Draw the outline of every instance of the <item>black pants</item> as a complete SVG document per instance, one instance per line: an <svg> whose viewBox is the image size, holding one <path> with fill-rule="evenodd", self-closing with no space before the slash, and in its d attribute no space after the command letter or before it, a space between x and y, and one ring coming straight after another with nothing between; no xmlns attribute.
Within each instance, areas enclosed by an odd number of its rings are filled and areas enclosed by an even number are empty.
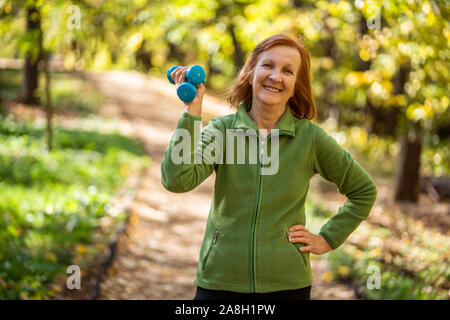
<svg viewBox="0 0 450 320"><path fill-rule="evenodd" d="M197 286L196 296L195 294L194 300L262 300L266 299L271 300L310 300L310 296L311 286L299 289L291 290L280 291L265 293L242 293L229 291L215 290L211 290L202 288Z"/></svg>

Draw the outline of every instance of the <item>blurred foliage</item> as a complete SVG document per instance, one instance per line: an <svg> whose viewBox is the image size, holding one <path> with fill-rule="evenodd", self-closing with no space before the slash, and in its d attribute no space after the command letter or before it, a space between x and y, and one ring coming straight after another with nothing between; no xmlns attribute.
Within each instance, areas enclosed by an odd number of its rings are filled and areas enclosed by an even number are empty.
<svg viewBox="0 0 450 320"><path fill-rule="evenodd" d="M19 70L8 70L2 69L0 72L0 93L1 97L5 100L11 100L15 99L19 96L20 90L20 86L21 76Z"/></svg>
<svg viewBox="0 0 450 320"><path fill-rule="evenodd" d="M56 113L71 113L80 116L85 116L93 114L98 110L98 106L105 103L105 98L100 94L96 90L91 83L73 77L67 74L59 73L52 73L52 86L51 90L53 107ZM6 100L16 100L19 95L21 83L21 74L19 70L0 69L0 95ZM44 91L41 87L37 93L44 100ZM41 74L39 81L44 84L44 76L45 75Z"/></svg>
<svg viewBox="0 0 450 320"><path fill-rule="evenodd" d="M52 87L52 103L56 112L71 112L80 115L87 115L95 113L100 105L104 104L105 99L89 84L79 79L68 78L67 76L60 75L59 77L55 76L53 80L54 83ZM82 91L82 95L78 94Z"/></svg>
<svg viewBox="0 0 450 320"><path fill-rule="evenodd" d="M329 118L320 124L341 146L350 152L357 161L364 164L363 166L370 174L375 176L392 177L395 173L395 169L397 165L398 154L400 149L399 143L392 136L382 137L375 134L368 134L367 131L359 126L351 126L347 128L342 127L338 130L335 118ZM424 149L421 154L421 175L426 176L450 176L450 145L450 138L441 141L436 134L432 134L425 134ZM382 167L379 163L383 163Z"/></svg>
<svg viewBox="0 0 450 320"><path fill-rule="evenodd" d="M408 121L419 123L423 131L434 132L442 128L449 132L450 118L448 93L450 89L450 31L449 18L450 4L444 1L416 0L297 1L293 0L195 0L187 2L178 0L162 1L136 0L63 1L57 0L1 0L0 5L0 39L3 57L21 57L33 47L33 36L24 31L25 8L33 2L41 12L44 45L66 69L79 70L85 69L100 70L112 68L137 69L164 76L168 67L174 64L183 65L198 63L205 66L208 77L207 86L211 89L221 90L227 87L249 53L258 42L270 35L280 33L301 36L311 53L311 70L316 101L321 117L328 117L328 108L339 107L339 124L358 125L372 121L366 116L368 103L375 109L397 109L403 117L398 130L405 133L408 129Z"/></svg>
<svg viewBox="0 0 450 320"><path fill-rule="evenodd" d="M67 266L73 264L82 264L84 256L95 256L106 244L107 235L101 227L105 222L114 225L125 218L124 211L117 215L109 214L107 209L118 186L131 174L137 174L139 170L148 164L148 158L144 156L140 143L117 134L104 135L94 132L72 131L56 127L55 134L55 149L51 153L45 152L44 129L19 122L13 122L9 116L0 120L0 273L0 298L6 299L29 298L45 298L53 294L44 287L58 274L64 274Z"/></svg>
<svg viewBox="0 0 450 320"><path fill-rule="evenodd" d="M141 143L123 136L114 131L105 132L111 125L96 117L95 124L83 130L70 130L55 126L54 131L54 151L47 152L44 139L45 133L45 120L39 124L38 118L27 121L13 121L12 115L0 116L0 299L43 299L51 297L57 292L58 286L50 286L58 275L65 275L67 266L75 264L85 270L100 253L105 251L117 224L125 218L125 212L114 212L109 210L118 187L131 175L135 175L150 162L145 155ZM63 74L54 74L54 103L58 112L71 112L80 115L93 114L104 100L88 83ZM0 70L0 95L7 99L13 99L18 92L20 84L20 72L11 70Z"/></svg>
<svg viewBox="0 0 450 320"><path fill-rule="evenodd" d="M394 213L389 207L376 208L375 212L370 215L368 220L364 221L341 247L324 255L314 257L318 259L327 259L331 272L325 274L322 281L329 282L335 280L349 283L359 291L366 299L449 299L450 279L449 257L450 253L450 241L449 237L437 232L424 229L422 223L408 218L406 213ZM307 228L312 232L318 233L323 225L335 212L327 208L328 204L318 199L322 197L313 193L308 198L306 205L307 219ZM378 287L371 287L367 284L377 284L371 278L374 274L373 265L379 268L380 282ZM386 221L396 221L393 225Z"/></svg>
<svg viewBox="0 0 450 320"><path fill-rule="evenodd" d="M36 51L36 33L25 32L26 7L35 4L42 16L43 46L52 52L53 60L69 70L134 69L163 77L171 65L201 64L206 69L208 90L221 91L229 86L251 50L264 38L277 33L301 36L311 54L311 73L316 104L323 127L365 167L377 175L393 176L399 149L397 137L404 135L413 127L424 141L421 157L421 175L449 175L450 141L450 96L450 2L431 0L337 0L333 1L293 0L167 0L97 0L93 1L31 0L0 0L0 57L23 58L27 52ZM0 122L1 152L0 176L3 181L0 205L4 217L0 242L0 254L10 255L11 262L0 257L0 283L6 281L9 289L0 289L0 296L6 297L46 295L40 284L48 280L58 267L53 256L48 256L34 244L49 244L62 267L72 258L75 243L88 238L109 198L100 194L110 194L112 186L121 181L116 169L136 161L129 157L142 157L125 138L114 135L56 129L55 151L49 154L42 151L42 129L4 119ZM356 230L359 246L349 242L328 256L333 273L329 277L354 283L369 298L403 299L448 298L448 237L426 232L400 217L394 228L366 223ZM53 94L55 107L61 110L90 113L95 111L102 98L82 82L64 80L63 75L55 75ZM395 111L400 116L393 135L379 136L373 132L374 111ZM17 72L1 71L0 76L0 100L18 97L20 77ZM368 290L365 284L367 265L379 265L383 276L381 290ZM309 209L314 212L312 223L319 227L331 213L318 205L309 203ZM54 194L60 206L51 208L38 199L44 195L50 199ZM64 233L68 224L81 228L73 241L67 240L73 235ZM54 226L61 234L51 234L49 226ZM88 192L89 185L98 189L93 195ZM74 207L80 209L83 215L73 214ZM15 281L5 280L5 275L11 275ZM65 212L55 218L54 211ZM387 217L394 214L386 209Z"/></svg>

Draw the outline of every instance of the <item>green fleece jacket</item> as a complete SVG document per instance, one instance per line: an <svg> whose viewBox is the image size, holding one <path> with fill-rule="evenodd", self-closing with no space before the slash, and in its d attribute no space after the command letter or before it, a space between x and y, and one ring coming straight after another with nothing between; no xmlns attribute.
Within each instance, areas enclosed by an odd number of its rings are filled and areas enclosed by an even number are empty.
<svg viewBox="0 0 450 320"><path fill-rule="evenodd" d="M201 249L194 283L203 288L248 293L255 292L260 293L303 288L312 285L312 275L308 252L303 253L297 249L306 244L293 244L286 238L286 230L296 224L306 225L305 204L311 178L318 173L325 179L336 184L340 193L347 195L347 201L322 227L319 233L327 240L333 249L337 249L369 214L377 195L376 185L366 171L330 136L318 125L307 119L299 119L293 116L288 105L274 129L278 129L278 134L270 132L265 139L260 138L258 127L248 114L250 103L241 103L237 113L213 118L204 129L200 130L200 118L183 111L161 164L162 184L167 190L178 193L191 191L200 184L215 170L216 174L214 192ZM245 148L245 162L238 158L239 140L242 136L240 148ZM258 156L252 158L252 141L256 141L258 147ZM277 169L263 173L263 169L270 167ZM180 155L183 161L177 160L176 154ZM190 148L182 148L187 142ZM279 157L272 157L276 151Z"/></svg>

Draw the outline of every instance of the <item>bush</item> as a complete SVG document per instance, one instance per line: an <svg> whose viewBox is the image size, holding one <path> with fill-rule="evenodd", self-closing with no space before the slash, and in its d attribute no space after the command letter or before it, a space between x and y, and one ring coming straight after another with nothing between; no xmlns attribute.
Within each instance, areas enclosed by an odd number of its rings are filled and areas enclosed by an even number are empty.
<svg viewBox="0 0 450 320"><path fill-rule="evenodd" d="M81 264L93 257L106 245L106 240L113 229L102 229L102 222L108 221L110 225L115 225L126 217L123 212L116 215L110 215L107 209L118 187L130 174L135 174L149 164L149 159L143 155L142 146L138 142L116 134L102 134L95 132L72 131L59 128L55 131L55 149L47 153L44 143L43 130L23 123L14 123L8 118L0 120L0 299L37 298L51 297L54 293L45 287L59 274L64 274L70 264Z"/></svg>

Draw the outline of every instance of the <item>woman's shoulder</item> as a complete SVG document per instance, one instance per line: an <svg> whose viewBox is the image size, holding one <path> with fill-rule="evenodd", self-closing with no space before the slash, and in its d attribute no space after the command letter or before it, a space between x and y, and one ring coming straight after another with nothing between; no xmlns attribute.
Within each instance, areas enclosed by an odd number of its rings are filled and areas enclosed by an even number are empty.
<svg viewBox="0 0 450 320"><path fill-rule="evenodd" d="M320 126L312 120L305 118L300 119L295 117L293 117L296 129L297 132L301 134L309 134L313 135L316 130L316 126L320 128Z"/></svg>
<svg viewBox="0 0 450 320"><path fill-rule="evenodd" d="M299 119L294 117L296 125L296 127L299 127L303 128L308 131L314 132L316 134L327 134L327 130L318 123L317 120L312 120L305 118Z"/></svg>
<svg viewBox="0 0 450 320"><path fill-rule="evenodd" d="M214 127L222 130L231 128L236 115L235 113L231 113L231 114L224 115L213 117L208 123L208 125L212 125Z"/></svg>

